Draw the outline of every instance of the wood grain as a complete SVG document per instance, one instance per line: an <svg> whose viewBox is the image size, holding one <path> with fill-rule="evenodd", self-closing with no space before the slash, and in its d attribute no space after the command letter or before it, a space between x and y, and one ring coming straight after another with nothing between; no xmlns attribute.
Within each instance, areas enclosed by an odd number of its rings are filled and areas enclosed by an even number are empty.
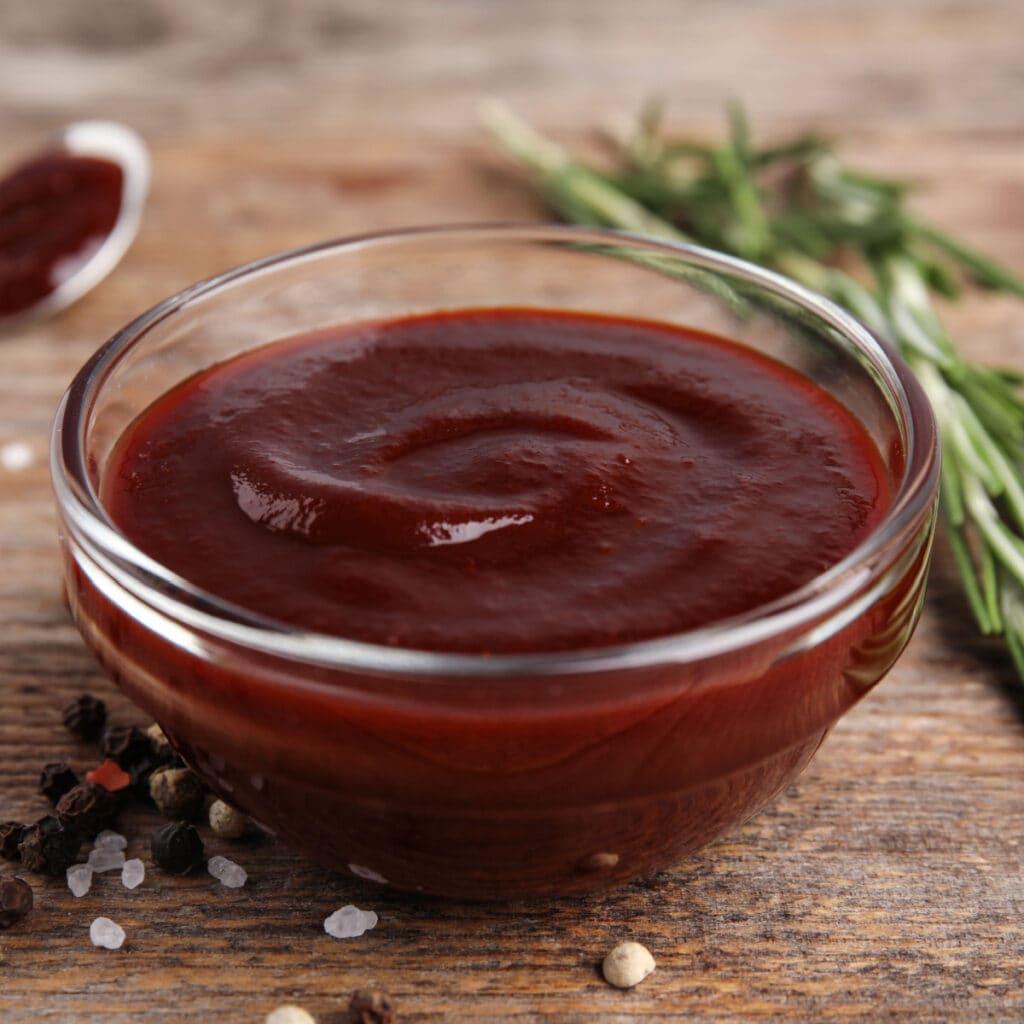
<svg viewBox="0 0 1024 1024"><path fill-rule="evenodd" d="M259 255L335 235L412 223L537 218L541 212L488 150L473 121L480 96L499 93L553 133L580 142L597 119L629 112L655 91L671 98L670 118L679 131L718 131L723 100L740 95L769 135L811 125L844 137L849 154L883 171L920 180L919 207L1019 270L1024 270L1024 10L1018 2L772 0L763 4L522 0L518 3L205 3L198 0L55 0L47 5L0 0L0 154L25 152L59 124L82 115L124 118L151 140L156 175L142 233L112 278L66 314L0 341L0 445L28 444L32 465L0 476L0 819L37 817L44 807L34 788L41 763L61 757L84 769L94 755L62 732L58 710L64 698L88 690L107 698L120 722L138 718L96 669L61 605L46 459L47 433L61 391L90 352L125 321L187 283ZM489 907L412 899L321 871L272 841L210 844L250 870L246 889L230 892L205 875L171 880L154 871L134 894L106 875L79 901L60 883L34 878L38 909L24 924L0 934L0 1012L5 1022L259 1020L279 1002L301 1002L325 1024L341 1021L352 989L377 985L394 995L403 1022L852 1021L1016 1021L1024 1017L1024 873L1024 699L998 646L976 638L946 559L939 555L920 632L888 680L840 723L808 771L772 807L729 838L672 871L600 897ZM950 312L965 350L1024 368L1024 320L1019 302L983 298ZM656 973L630 993L610 989L599 978L600 957L626 936L647 943L659 963ZM335 941L322 932L322 918L348 901L378 911L381 924L359 940ZM120 952L93 949L88 922L101 913L120 921L129 938ZM155 817L141 811L126 818L132 853L143 854Z"/></svg>

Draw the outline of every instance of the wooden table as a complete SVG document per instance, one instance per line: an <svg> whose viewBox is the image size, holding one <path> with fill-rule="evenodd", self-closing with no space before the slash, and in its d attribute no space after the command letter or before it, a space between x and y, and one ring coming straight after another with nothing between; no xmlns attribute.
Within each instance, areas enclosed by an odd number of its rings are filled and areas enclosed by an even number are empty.
<svg viewBox="0 0 1024 1024"><path fill-rule="evenodd" d="M921 182L919 208L1019 270L1024 269L1024 6L1015 0L714 3L454 0L448 3L214 3L203 0L0 2L0 155L25 153L62 122L87 115L122 118L151 142L156 177L142 232L124 263L104 285L67 313L0 342L0 453L18 445L30 464L0 472L0 818L35 819L44 809L34 785L42 762L62 758L87 768L88 756L59 727L62 700L87 690L105 697L121 723L139 719L95 667L61 605L46 457L47 434L59 394L91 351L130 317L193 280L274 250L350 232L412 223L537 218L539 210L489 151L473 119L481 95L499 94L555 135L576 142L602 117L632 113L645 96L663 92L678 131L718 132L725 98L742 97L767 135L811 125L842 137L851 158ZM371 985L390 991L405 1022L850 1021L1016 1021L1024 1017L1024 728L1024 693L997 646L977 640L945 557L939 555L920 632L888 680L841 722L804 777L747 827L672 871L604 896L496 908L414 900L327 873L272 842L209 846L242 862L251 875L243 891L227 891L205 875L174 881L154 871L134 894L106 875L79 901L60 882L34 878L38 908L27 921L0 935L0 1010L3 1022L258 1022L280 1002L300 1002L326 1023L342 1021L350 990ZM986 297L950 313L964 350L1024 368L1024 306ZM630 993L606 987L596 965L613 943L629 936L648 944L659 962L656 974ZM322 918L348 901L378 911L377 929L342 943L323 934ZM92 948L87 925L100 913L121 922L129 940L117 953ZM141 811L124 823L139 854L155 820Z"/></svg>

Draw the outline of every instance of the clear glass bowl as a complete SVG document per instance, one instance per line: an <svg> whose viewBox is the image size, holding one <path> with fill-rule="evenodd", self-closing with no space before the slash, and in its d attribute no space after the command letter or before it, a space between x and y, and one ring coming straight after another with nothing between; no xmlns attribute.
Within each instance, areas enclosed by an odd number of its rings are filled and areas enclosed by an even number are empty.
<svg viewBox="0 0 1024 1024"><path fill-rule="evenodd" d="M342 871L412 890L457 897L502 899L610 886L670 865L750 817L803 768L835 721L885 674L908 641L921 606L938 495L936 429L927 401L907 368L860 324L825 300L776 275L712 251L607 232L566 227L482 227L413 230L336 242L262 260L188 289L143 315L110 340L78 374L60 407L53 437L52 467L69 604L82 635L119 686L160 724L212 789L297 847ZM790 365L839 398L864 423L890 474L895 499L881 524L843 561L781 601L705 628L624 646L551 654L486 657L395 649L312 633L256 616L197 589L133 547L111 522L98 497L114 444L137 415L159 396L199 370L282 337L343 323L448 309L514 306L643 317L724 335Z"/></svg>

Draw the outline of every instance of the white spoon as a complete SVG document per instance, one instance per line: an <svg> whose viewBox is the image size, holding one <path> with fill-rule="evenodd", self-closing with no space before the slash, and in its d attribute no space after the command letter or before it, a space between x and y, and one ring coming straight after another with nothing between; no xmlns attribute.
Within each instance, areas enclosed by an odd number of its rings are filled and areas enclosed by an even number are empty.
<svg viewBox="0 0 1024 1024"><path fill-rule="evenodd" d="M121 124L105 121L83 121L71 124L62 131L48 151L107 160L119 166L122 172L120 208L114 226L106 236L69 257L62 258L53 269L52 288L32 305L7 315L0 313L0 331L63 310L99 283L119 262L137 233L150 181L150 162L146 146L136 132Z"/></svg>

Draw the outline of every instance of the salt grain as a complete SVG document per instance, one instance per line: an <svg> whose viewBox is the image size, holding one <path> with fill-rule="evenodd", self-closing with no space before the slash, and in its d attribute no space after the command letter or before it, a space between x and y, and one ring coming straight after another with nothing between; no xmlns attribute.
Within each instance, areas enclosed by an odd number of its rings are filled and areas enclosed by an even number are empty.
<svg viewBox="0 0 1024 1024"><path fill-rule="evenodd" d="M360 936L377 925L379 916L373 911L364 911L352 905L346 905L326 918L324 922L324 929L327 934L337 938L351 938Z"/></svg>
<svg viewBox="0 0 1024 1024"><path fill-rule="evenodd" d="M122 869L126 861L124 850L101 846L93 849L89 854L88 863L94 873L102 873L118 869Z"/></svg>
<svg viewBox="0 0 1024 1024"><path fill-rule="evenodd" d="M103 830L95 837L94 844L94 849L104 848L118 850L124 850L127 845L127 841L126 837L112 830Z"/></svg>
<svg viewBox="0 0 1024 1024"><path fill-rule="evenodd" d="M130 889L134 889L141 885L145 878L145 867L143 861L137 857L126 861L125 862L122 869L121 881L125 888Z"/></svg>
<svg viewBox="0 0 1024 1024"><path fill-rule="evenodd" d="M237 888L244 886L247 880L247 873L241 866L222 856L210 857L207 866L209 873L226 887Z"/></svg>
<svg viewBox="0 0 1024 1024"><path fill-rule="evenodd" d="M87 894L90 890L93 876L93 869L89 864L79 863L68 867L66 872L67 884L74 897L79 898Z"/></svg>
<svg viewBox="0 0 1024 1024"><path fill-rule="evenodd" d="M90 938L94 946L113 950L120 948L125 940L125 933L123 929L109 918L103 917L98 917L90 924Z"/></svg>
<svg viewBox="0 0 1024 1024"><path fill-rule="evenodd" d="M29 468L35 461L35 455L30 445L20 441L14 441L3 445L0 449L0 463L7 471L16 472Z"/></svg>
<svg viewBox="0 0 1024 1024"><path fill-rule="evenodd" d="M384 876L370 868L355 863L351 863L347 866L352 873L361 878L374 882L382 884L388 884L388 880Z"/></svg>

